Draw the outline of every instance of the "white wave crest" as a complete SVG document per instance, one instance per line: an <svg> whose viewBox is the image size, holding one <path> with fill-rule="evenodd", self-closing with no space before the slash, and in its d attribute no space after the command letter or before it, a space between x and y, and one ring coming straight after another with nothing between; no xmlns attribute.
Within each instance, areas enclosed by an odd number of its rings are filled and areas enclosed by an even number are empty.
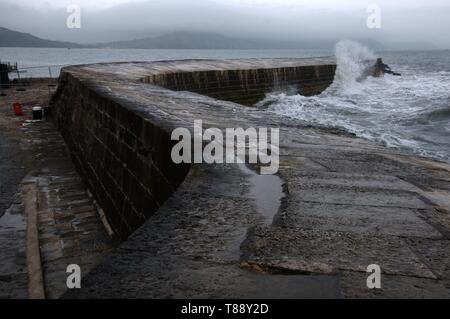
<svg viewBox="0 0 450 319"><path fill-rule="evenodd" d="M336 73L334 82L332 86L332 90L340 90L347 93L358 93L361 89L362 84L357 80L361 78L368 65L366 61L374 61L376 58L375 54L368 48L355 41L346 40L337 43L335 52L337 63Z"/></svg>
<svg viewBox="0 0 450 319"><path fill-rule="evenodd" d="M336 46L337 69L333 84L319 96L306 97L289 91L270 93L260 105L268 106L268 111L284 116L319 125L342 128L359 136L380 142L387 146L405 148L419 153L450 161L450 145L448 138L448 115L429 117L430 112L447 108L450 100L450 72L435 71L441 60L434 61L430 58L431 68L425 70L415 66L414 62L399 54L390 56L402 63L392 65L404 75L400 77L388 75L378 78L363 76L369 60L375 62L377 56L366 47L354 41L341 41Z"/></svg>

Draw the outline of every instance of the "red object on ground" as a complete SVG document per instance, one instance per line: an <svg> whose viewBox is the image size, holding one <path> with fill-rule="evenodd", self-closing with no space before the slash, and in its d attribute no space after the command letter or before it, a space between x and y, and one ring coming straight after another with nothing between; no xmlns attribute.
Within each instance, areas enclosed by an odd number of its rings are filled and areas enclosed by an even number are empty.
<svg viewBox="0 0 450 319"><path fill-rule="evenodd" d="M13 104L13 110L15 115L18 116L23 116L24 114L23 115L23 110L21 104L17 102L16 102L14 103Z"/></svg>

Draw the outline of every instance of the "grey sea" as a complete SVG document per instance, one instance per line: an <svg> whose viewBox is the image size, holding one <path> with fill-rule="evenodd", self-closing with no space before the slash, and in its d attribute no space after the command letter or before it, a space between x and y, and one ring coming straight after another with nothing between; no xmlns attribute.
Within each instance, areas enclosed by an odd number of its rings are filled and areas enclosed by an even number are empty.
<svg viewBox="0 0 450 319"><path fill-rule="evenodd" d="M338 67L333 85L319 96L311 97L301 96L290 90L271 92L261 104L269 111L312 124L342 128L359 136L376 141L389 147L399 148L421 155L444 161L450 162L450 51L437 51L373 52L353 42L342 42L337 45L336 51L292 50L147 50L105 49L48 49L26 48L0 48L0 61L18 62L22 77L58 77L60 68L67 65L105 62L195 59L277 58L294 58L336 55ZM379 56L394 70L401 73L400 77L388 75L382 78L368 78L361 81L362 60Z"/></svg>

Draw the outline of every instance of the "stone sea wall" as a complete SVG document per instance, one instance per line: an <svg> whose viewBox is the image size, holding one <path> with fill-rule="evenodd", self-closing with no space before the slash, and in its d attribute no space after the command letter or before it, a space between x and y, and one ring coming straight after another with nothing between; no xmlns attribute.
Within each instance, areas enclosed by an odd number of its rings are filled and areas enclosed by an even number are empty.
<svg viewBox="0 0 450 319"><path fill-rule="evenodd" d="M63 71L60 77L59 88L53 99L55 121L67 144L74 162L78 170L101 207L105 211L108 221L115 232L123 240L135 230L165 202L184 179L189 169L189 165L174 165L170 158L173 143L168 132L133 111L132 106L122 105L105 97L93 88L83 83L68 73Z"/></svg>
<svg viewBox="0 0 450 319"><path fill-rule="evenodd" d="M132 233L167 200L185 178L190 168L187 164L177 165L171 161L171 149L175 142L171 140L171 129L163 124L165 115L157 114L143 116L140 108L133 102L127 103L118 98L111 98L115 91L107 83L114 80L114 68L119 66L111 65L111 78L99 79L93 74L89 79L90 66L86 67L87 72L80 78L75 68L62 69L58 89L52 100L56 124L66 141L75 165L104 212L112 228L119 237L125 239ZM147 68L137 69L138 82L132 85L152 84L176 91L191 91L215 98L251 105L264 98L264 94L271 91L275 88L294 87L303 95L319 94L332 83L336 66L327 62L316 65L306 65L253 69L210 71L157 72L146 76ZM157 109L157 103L150 98L147 102ZM100 88L95 81L104 83ZM185 110L189 112L189 104ZM225 117L220 121L228 121ZM98 65L103 69L107 66Z"/></svg>
<svg viewBox="0 0 450 319"><path fill-rule="evenodd" d="M176 91L189 91L199 93L211 97L222 100L230 101L246 105L253 105L264 98L265 94L271 92L274 88L281 89L293 89L302 95L307 96L317 95L324 91L333 82L336 68L336 64L330 64L326 65L309 65L293 67L287 67L264 69L232 70L221 70L186 72L162 73L146 77L142 80L146 83L157 85Z"/></svg>

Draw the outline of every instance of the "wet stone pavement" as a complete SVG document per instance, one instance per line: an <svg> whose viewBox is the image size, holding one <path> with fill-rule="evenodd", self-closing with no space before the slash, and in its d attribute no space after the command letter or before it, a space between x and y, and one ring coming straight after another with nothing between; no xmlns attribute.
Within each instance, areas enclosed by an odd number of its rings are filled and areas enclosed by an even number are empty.
<svg viewBox="0 0 450 319"><path fill-rule="evenodd" d="M23 205L21 201L21 194L17 193L8 200L13 202L7 210L3 212L4 214L0 219L0 256L1 260L0 267L0 299L8 298L28 298L27 288L28 284L27 267L25 248L26 240L26 231L25 220L23 214Z"/></svg>
<svg viewBox="0 0 450 319"><path fill-rule="evenodd" d="M64 143L50 122L20 124L11 136L18 138L24 157L23 165L27 181L36 184L39 234L47 297L55 298L355 298L445 298L450 296L450 166L383 147L339 131L315 127L252 109L187 92L174 92L142 83L141 78L151 72L164 71L168 64L137 63L76 66L67 69L71 76L61 87L59 105L67 107L94 106L110 100L167 130L177 127L191 127L194 119L202 118L205 127L280 127L280 170L271 190L277 203L266 212L261 209L265 201L256 196L259 178L235 165L192 165L184 181L150 218L125 241L116 247L96 213L96 207L73 168ZM0 241L5 249L0 251L2 263L0 294L6 296L25 296L26 290L23 245L24 237L21 199L19 195L6 204L11 208L0 220ZM67 291L64 286L66 277L65 268L70 262L78 264L85 270L81 289ZM382 290L371 290L366 286L367 268L371 264L380 264L382 271ZM196 63L186 62L189 68L197 68ZM10 115L4 123L14 123ZM170 68L179 68L174 61ZM1 104L5 111L9 103Z"/></svg>
<svg viewBox="0 0 450 319"><path fill-rule="evenodd" d="M191 128L195 120L202 119L204 128L251 127L280 127L280 178L284 195L272 223L268 223L260 206L261 200L255 196L253 176L232 165L193 165L184 181L167 201L136 231L85 278L82 289L65 293L65 298L150 297L216 298L220 297L249 298L254 297L287 298L317 297L370 298L449 298L450 291L450 166L379 145L338 130L316 127L261 111L187 92L175 92L143 83L142 78L151 75L210 69L243 68L239 61L178 61L172 62L106 64L70 67L62 71L66 79L57 103L67 111L61 116L68 124L72 121L64 114L82 114L81 106L88 105L93 108L111 103L125 114L133 113L169 132L175 127ZM382 289L368 289L367 284L367 267L373 264L379 265L382 272ZM251 60L253 64L269 68L274 61Z"/></svg>
<svg viewBox="0 0 450 319"><path fill-rule="evenodd" d="M26 224L21 183L33 183L37 188L36 203L40 250L46 298L57 298L67 290L66 283L67 276L66 269L69 264L77 264L82 268L82 275L87 274L92 266L98 263L103 253L113 247L115 242L108 232L101 220L95 203L77 173L71 161L65 143L51 121L31 122L31 106L46 104L48 97L48 88L46 82L33 84L26 92L8 91L9 95L0 99L0 125L2 144L2 160L0 164L0 170L2 190L0 221L0 288L0 298L27 298L28 284L26 250ZM25 117L16 117L12 114L10 106L13 100L25 101L24 105Z"/></svg>
<svg viewBox="0 0 450 319"><path fill-rule="evenodd" d="M26 102L39 103L48 96L46 85L39 85L26 92L19 92L14 89L6 90L7 96L0 96L0 261L0 298L24 298L28 296L27 289L28 283L26 255L25 251L26 243L26 221L24 216L21 189L21 181L32 167L31 146L26 140L22 124L24 120L22 117L17 117L12 114L12 104L20 94Z"/></svg>

